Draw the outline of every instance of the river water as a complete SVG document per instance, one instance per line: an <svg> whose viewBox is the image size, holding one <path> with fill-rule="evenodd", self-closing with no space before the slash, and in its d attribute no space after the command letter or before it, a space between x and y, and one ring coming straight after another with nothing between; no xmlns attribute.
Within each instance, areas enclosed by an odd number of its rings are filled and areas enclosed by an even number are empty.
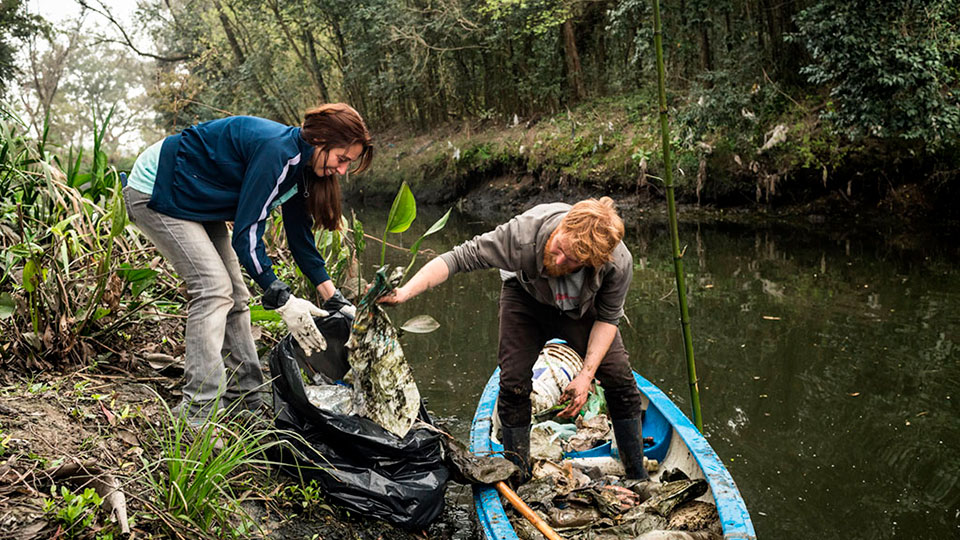
<svg viewBox="0 0 960 540"><path fill-rule="evenodd" d="M957 242L898 231L863 233L827 225L779 226L684 222L680 228L705 435L729 469L747 503L759 538L780 539L918 538L960 538L960 274ZM496 364L498 276L493 270L453 276L448 282L389 312L397 324L421 312L433 315L442 326L429 335L405 334L401 340L429 409L460 439L465 441L479 394ZM638 219L629 221L626 242L634 256L635 272L621 329L634 368L663 389L690 417L689 396L668 231L660 219ZM497 225L454 214L444 230L426 240L422 247L441 251ZM387 240L409 246L441 213L423 208L411 231ZM367 232L382 230L382 221L367 216ZM389 260L400 265L410 259L390 249ZM380 253L373 242L368 242L368 259Z"/></svg>

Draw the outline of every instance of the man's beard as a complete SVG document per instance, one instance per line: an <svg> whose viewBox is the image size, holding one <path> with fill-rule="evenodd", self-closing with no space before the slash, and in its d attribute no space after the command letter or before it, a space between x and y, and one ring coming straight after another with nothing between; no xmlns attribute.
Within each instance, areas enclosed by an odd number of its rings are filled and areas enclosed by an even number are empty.
<svg viewBox="0 0 960 540"><path fill-rule="evenodd" d="M568 271L559 266L557 266L549 255L545 254L544 259L544 269L547 275L554 277L559 277L567 274Z"/></svg>
<svg viewBox="0 0 960 540"><path fill-rule="evenodd" d="M559 277L568 274L569 271L555 264L553 256L549 252L559 228L552 233L547 242L544 250L543 259L544 269L548 276Z"/></svg>

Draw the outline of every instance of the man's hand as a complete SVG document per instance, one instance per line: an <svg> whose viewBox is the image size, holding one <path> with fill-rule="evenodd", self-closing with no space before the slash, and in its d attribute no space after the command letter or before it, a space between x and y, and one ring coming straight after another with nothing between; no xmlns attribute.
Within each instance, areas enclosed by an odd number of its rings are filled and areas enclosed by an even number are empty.
<svg viewBox="0 0 960 540"><path fill-rule="evenodd" d="M585 404L588 398L590 389L592 382L592 378L578 374L566 387L559 399L559 402L568 402L568 406L558 413L557 416L566 418L575 416Z"/></svg>
<svg viewBox="0 0 960 540"><path fill-rule="evenodd" d="M411 298L411 297L405 285L400 287L396 288L390 293L379 298L376 303L379 303L389 305L397 305L405 302Z"/></svg>

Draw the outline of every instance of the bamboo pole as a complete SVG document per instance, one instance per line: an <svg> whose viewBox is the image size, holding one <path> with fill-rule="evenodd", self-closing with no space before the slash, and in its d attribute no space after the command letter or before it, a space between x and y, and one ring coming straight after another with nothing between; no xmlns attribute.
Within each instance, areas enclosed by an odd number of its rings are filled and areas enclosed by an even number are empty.
<svg viewBox="0 0 960 540"><path fill-rule="evenodd" d="M498 491L527 519L549 540L565 540L557 533L538 515L502 480L495 484Z"/></svg>
<svg viewBox="0 0 960 540"><path fill-rule="evenodd" d="M663 56L662 32L659 0L653 0L654 16L654 36L657 66L659 103L659 115L662 139L664 174L670 231L680 310L680 316L694 419L694 424L702 433L702 419L692 340L686 294L682 255L679 243L673 180L665 84L665 72Z"/></svg>

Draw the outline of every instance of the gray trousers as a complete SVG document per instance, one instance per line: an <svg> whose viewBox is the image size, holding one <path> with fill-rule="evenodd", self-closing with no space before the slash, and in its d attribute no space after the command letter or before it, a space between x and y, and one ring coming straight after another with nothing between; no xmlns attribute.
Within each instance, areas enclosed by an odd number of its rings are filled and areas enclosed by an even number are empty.
<svg viewBox="0 0 960 540"><path fill-rule="evenodd" d="M150 196L127 186L122 189L129 218L155 245L186 284L188 301L185 337L185 380L182 403L176 407L179 413L198 420L216 410L222 397L224 406L253 409L260 405L259 391L264 382L251 329L249 303L250 295L244 280L239 262L231 244L230 235L224 222L196 222L175 218L147 208Z"/></svg>

